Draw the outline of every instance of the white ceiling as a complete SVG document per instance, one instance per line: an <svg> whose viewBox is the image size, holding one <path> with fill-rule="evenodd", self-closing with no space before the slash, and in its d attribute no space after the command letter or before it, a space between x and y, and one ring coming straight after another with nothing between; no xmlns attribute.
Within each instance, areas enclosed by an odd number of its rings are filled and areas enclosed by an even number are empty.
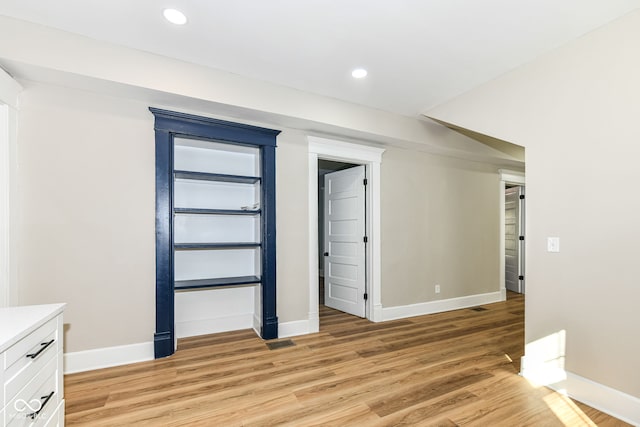
<svg viewBox="0 0 640 427"><path fill-rule="evenodd" d="M229 0L0 0L0 14L34 22L99 39L235 73L241 75L413 117L541 55L640 6L639 0ZM178 8L188 16L188 24L180 27L166 22L162 16L164 7ZM352 69L361 66L369 70L369 77L356 81L349 75Z"/></svg>

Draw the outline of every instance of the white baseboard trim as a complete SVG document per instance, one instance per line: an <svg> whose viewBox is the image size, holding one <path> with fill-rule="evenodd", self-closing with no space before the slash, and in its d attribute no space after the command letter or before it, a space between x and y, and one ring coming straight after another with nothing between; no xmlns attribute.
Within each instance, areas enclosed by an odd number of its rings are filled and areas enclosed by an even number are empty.
<svg viewBox="0 0 640 427"><path fill-rule="evenodd" d="M283 338L307 334L312 333L318 331L311 331L312 323L308 320L298 320L300 321L283 322L278 324L278 337Z"/></svg>
<svg viewBox="0 0 640 427"><path fill-rule="evenodd" d="M149 342L101 348L64 354L64 373L69 374L135 363L154 359L154 342ZM222 318L176 323L176 333L188 334L179 337L194 336L227 331L252 328L259 334L260 319L250 314ZM279 337L283 338L317 332L311 329L313 322L306 320L286 322L279 324Z"/></svg>
<svg viewBox="0 0 640 427"><path fill-rule="evenodd" d="M233 316L220 317L178 322L175 323L175 331L177 339L188 337L245 329L254 329L254 318L253 313L246 313Z"/></svg>
<svg viewBox="0 0 640 427"><path fill-rule="evenodd" d="M145 361L154 359L154 342L145 342L142 343L110 347L67 353L64 354L64 373L68 374L104 368Z"/></svg>
<svg viewBox="0 0 640 427"><path fill-rule="evenodd" d="M501 302L502 301L506 301L507 297L507 292L506 288L502 288L500 291Z"/></svg>
<svg viewBox="0 0 640 427"><path fill-rule="evenodd" d="M261 335L260 330L261 332L261 318L258 316L254 314L253 317L253 329L259 337Z"/></svg>
<svg viewBox="0 0 640 427"><path fill-rule="evenodd" d="M371 315L369 320L373 322L380 322L385 320L384 317L383 308L381 304L372 304L372 315Z"/></svg>
<svg viewBox="0 0 640 427"><path fill-rule="evenodd" d="M430 314L454 310L503 301L502 294L499 290L498 292L487 293L427 302L402 306L388 307L382 308L382 320L385 321Z"/></svg>
<svg viewBox="0 0 640 427"><path fill-rule="evenodd" d="M553 372L549 372L528 368L523 364L521 375L534 383L546 386L560 393L579 401L628 423L633 425L640 426L640 399L620 391L559 368L551 368ZM555 378L551 383L548 378ZM526 358L523 358L523 363L526 363Z"/></svg>
<svg viewBox="0 0 640 427"><path fill-rule="evenodd" d="M317 311L313 311L308 313L308 322L309 324L308 329L308 333L315 333L319 332L319 327L320 323L319 318L319 312Z"/></svg>

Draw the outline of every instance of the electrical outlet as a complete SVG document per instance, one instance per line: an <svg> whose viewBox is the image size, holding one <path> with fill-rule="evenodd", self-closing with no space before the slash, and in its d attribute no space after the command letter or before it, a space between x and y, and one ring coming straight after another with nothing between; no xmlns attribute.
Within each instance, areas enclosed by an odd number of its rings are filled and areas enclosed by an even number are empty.
<svg viewBox="0 0 640 427"><path fill-rule="evenodd" d="M440 286L441 285L437 284L435 286L435 291L436 295L438 293L440 293Z"/></svg>
<svg viewBox="0 0 640 427"><path fill-rule="evenodd" d="M555 253L560 252L560 242L559 237L548 237L547 240L547 251L549 252L553 252Z"/></svg>

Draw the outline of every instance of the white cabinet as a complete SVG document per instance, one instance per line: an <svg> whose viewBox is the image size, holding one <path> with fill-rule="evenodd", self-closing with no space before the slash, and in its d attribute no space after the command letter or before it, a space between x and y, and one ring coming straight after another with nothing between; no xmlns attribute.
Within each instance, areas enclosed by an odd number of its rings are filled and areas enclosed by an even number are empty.
<svg viewBox="0 0 640 427"><path fill-rule="evenodd" d="M41 305L4 308L0 310L0 382L2 386L0 393L0 426L64 426L63 359L63 314L64 304Z"/></svg>

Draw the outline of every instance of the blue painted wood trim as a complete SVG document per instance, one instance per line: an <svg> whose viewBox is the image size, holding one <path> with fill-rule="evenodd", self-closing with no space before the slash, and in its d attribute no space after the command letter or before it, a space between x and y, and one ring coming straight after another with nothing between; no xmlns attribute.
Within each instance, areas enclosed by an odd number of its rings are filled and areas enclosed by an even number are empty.
<svg viewBox="0 0 640 427"><path fill-rule="evenodd" d="M173 149L172 136L168 131L155 129L156 189L156 331L154 337L154 348L155 358L165 357L174 353L174 294L173 281L174 276L173 251Z"/></svg>
<svg viewBox="0 0 640 427"><path fill-rule="evenodd" d="M263 251L262 264L262 322L261 335L263 339L273 339L278 337L278 319L276 313L276 179L275 146L263 146L262 151L262 218L262 244Z"/></svg>
<svg viewBox="0 0 640 427"><path fill-rule="evenodd" d="M178 135L192 137L209 139L240 144L272 146L276 145L276 137L281 131L204 117L154 108L149 108L156 118L155 127L158 130L163 130Z"/></svg>
<svg viewBox="0 0 640 427"><path fill-rule="evenodd" d="M174 214L173 197L173 136L178 136L212 140L235 144L257 146L262 147L262 202L263 206L261 218L263 239L262 249L262 326L261 334L264 339L278 338L278 321L276 313L276 268L275 225L275 154L276 138L280 131L154 108L149 107L155 118L156 168L156 331L154 337L154 349L156 358L169 356L175 352L174 308L174 271L173 218Z"/></svg>

